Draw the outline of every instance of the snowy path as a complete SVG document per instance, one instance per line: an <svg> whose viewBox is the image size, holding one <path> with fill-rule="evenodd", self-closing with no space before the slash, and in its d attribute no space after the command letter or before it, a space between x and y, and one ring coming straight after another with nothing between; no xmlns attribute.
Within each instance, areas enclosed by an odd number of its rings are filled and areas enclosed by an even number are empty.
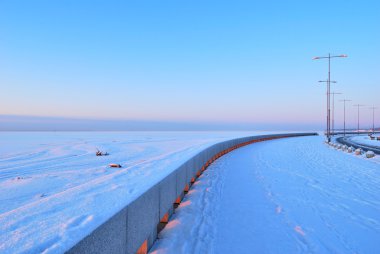
<svg viewBox="0 0 380 254"><path fill-rule="evenodd" d="M380 162L379 158L369 160L329 148L324 144L322 137L303 137L269 141L250 145L234 151L222 157L210 166L191 189L164 230L160 234L159 239L150 251L154 253L365 253L380 253Z"/></svg>

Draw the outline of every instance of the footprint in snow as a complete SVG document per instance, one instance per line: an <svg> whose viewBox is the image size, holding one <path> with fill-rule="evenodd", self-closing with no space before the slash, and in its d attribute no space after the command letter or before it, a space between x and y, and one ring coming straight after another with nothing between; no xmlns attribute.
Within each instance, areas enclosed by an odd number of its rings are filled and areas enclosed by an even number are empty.
<svg viewBox="0 0 380 254"><path fill-rule="evenodd" d="M43 241L35 246L34 249L39 250L38 252L43 254L51 252L51 251L61 240L61 238L57 236L50 239Z"/></svg>
<svg viewBox="0 0 380 254"><path fill-rule="evenodd" d="M294 230L299 234L303 236L305 236L305 233L300 226L296 225L298 226L295 226Z"/></svg>
<svg viewBox="0 0 380 254"><path fill-rule="evenodd" d="M111 189L112 190L114 190L120 188L121 186L116 184L112 184Z"/></svg>
<svg viewBox="0 0 380 254"><path fill-rule="evenodd" d="M93 219L93 215L83 215L71 219L64 227L68 229L72 229L78 227L84 226L85 225L90 221Z"/></svg>

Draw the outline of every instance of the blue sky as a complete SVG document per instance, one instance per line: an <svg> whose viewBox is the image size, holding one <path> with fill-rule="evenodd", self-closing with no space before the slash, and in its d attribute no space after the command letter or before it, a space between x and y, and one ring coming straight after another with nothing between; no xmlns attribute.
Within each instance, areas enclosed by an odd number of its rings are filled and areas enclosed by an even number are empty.
<svg viewBox="0 0 380 254"><path fill-rule="evenodd" d="M329 53L349 55L347 59L334 59L332 63L332 79L339 81L333 90L343 92L337 99L352 99L354 103L379 106L380 82L380 62L379 1L111 1L40 1L2 0L0 6L0 115L54 117L65 119L112 119L117 126L117 121L147 121L196 123L231 126L231 123L257 125L261 128L309 126L323 129L325 116L325 87L316 81L327 79L327 61L311 61L312 57ZM356 109L349 104L347 111L347 120L352 127L356 126ZM362 110L362 125L370 125L372 120L369 108L365 106ZM336 103L336 121L339 126L343 109L341 103ZM380 108L376 114L380 120Z"/></svg>

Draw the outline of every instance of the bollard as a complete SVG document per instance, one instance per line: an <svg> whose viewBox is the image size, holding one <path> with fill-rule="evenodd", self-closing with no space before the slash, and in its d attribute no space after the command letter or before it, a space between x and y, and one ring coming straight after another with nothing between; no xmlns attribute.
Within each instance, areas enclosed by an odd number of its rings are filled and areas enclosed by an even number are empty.
<svg viewBox="0 0 380 254"><path fill-rule="evenodd" d="M362 151L360 148L357 148L355 151L355 155L361 155Z"/></svg>
<svg viewBox="0 0 380 254"><path fill-rule="evenodd" d="M375 157L375 153L372 151L367 151L366 154L367 159L368 158L372 158Z"/></svg>

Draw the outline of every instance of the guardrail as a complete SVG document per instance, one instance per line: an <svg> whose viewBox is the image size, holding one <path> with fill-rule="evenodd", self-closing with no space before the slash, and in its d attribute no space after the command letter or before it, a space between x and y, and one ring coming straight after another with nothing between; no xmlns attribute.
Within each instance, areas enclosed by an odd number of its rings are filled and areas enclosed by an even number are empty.
<svg viewBox="0 0 380 254"><path fill-rule="evenodd" d="M157 237L158 231L162 229L167 222L175 207L179 204L191 185L213 161L227 153L240 147L257 142L275 139L293 137L319 135L316 133L294 133L290 134L286 134L264 135L239 138L212 145L191 158L166 177L153 186L135 200L127 205L121 210L66 252L70 254L83 253L118 253L137 254L147 253L148 249L152 246Z"/></svg>
<svg viewBox="0 0 380 254"><path fill-rule="evenodd" d="M356 148L360 148L364 150L365 151L372 151L377 154L380 155L380 147L378 146L372 146L368 145L360 144L348 139L343 137L340 137L336 139L337 142L342 144L345 145L354 147L356 150Z"/></svg>
<svg viewBox="0 0 380 254"><path fill-rule="evenodd" d="M380 131L378 130L374 131L370 130L362 130L356 131L358 130L353 131L352 130L344 132L342 131L335 131L329 134L332 135L344 135L342 134L351 135L355 135L366 134L370 134L374 133L376 134L380 133ZM326 132L323 133L326 135Z"/></svg>

